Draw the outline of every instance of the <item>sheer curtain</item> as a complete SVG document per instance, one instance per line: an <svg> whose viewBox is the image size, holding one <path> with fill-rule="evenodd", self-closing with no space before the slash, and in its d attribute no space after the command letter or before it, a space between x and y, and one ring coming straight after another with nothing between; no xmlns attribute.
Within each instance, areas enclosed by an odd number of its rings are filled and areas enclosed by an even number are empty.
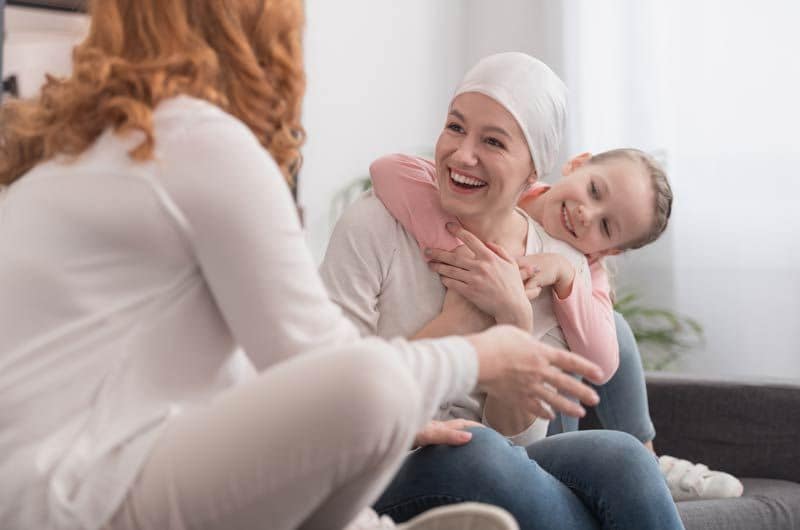
<svg viewBox="0 0 800 530"><path fill-rule="evenodd" d="M711 0L700 2L646 0L576 1L563 4L564 77L571 89L573 103L567 151L573 153L629 145L649 150L666 163L676 196L670 230L657 244L621 259L620 284L637 290L649 301L697 318L704 326L708 342L703 351L691 353L681 360L678 369L711 374L728 374L800 378L800 140L796 131L800 120L800 64L795 56L800 47L796 21L800 19L800 3L788 1L751 2Z"/></svg>

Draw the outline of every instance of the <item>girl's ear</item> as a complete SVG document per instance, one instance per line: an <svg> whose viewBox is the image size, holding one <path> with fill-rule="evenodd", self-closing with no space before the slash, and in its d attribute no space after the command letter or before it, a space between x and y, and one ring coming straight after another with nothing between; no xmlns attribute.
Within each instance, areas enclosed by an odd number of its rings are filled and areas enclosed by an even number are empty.
<svg viewBox="0 0 800 530"><path fill-rule="evenodd" d="M576 169L582 166L590 160L593 155L589 152L584 152L572 158L566 162L562 168L562 175L566 176L572 173Z"/></svg>
<svg viewBox="0 0 800 530"><path fill-rule="evenodd" d="M621 254L623 251L619 249L609 249L607 250L601 251L589 254L587 254L587 260L590 264L595 262L600 259L607 256L612 256Z"/></svg>

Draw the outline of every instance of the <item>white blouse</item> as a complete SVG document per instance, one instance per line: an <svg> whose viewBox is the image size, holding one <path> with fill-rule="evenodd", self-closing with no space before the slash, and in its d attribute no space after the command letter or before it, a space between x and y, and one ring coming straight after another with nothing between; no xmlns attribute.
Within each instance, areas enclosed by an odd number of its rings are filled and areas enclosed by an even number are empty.
<svg viewBox="0 0 800 530"><path fill-rule="evenodd" d="M359 333L327 297L304 239L289 192L275 163L244 124L207 102L180 96L161 104L154 113L155 159L142 163L132 161L127 152L141 140L140 132L123 137L106 131L88 150L73 160L63 156L40 164L4 191L0 204L0 528L97 528L106 522L121 502L168 418L209 401L225 389L289 357L318 347L342 345L357 339ZM413 343L393 342L419 381L430 418L439 402L473 389L477 376L476 352L461 338Z"/></svg>

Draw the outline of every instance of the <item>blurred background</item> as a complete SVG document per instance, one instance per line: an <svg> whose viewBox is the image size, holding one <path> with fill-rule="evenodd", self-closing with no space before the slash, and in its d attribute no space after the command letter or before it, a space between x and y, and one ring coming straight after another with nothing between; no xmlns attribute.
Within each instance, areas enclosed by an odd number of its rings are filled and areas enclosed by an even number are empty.
<svg viewBox="0 0 800 530"><path fill-rule="evenodd" d="M620 295L634 295L634 313L650 321L675 318L679 325L692 318L702 329L702 340L688 328L672 333L687 346L644 345L650 366L691 373L800 380L800 147L796 130L800 122L800 64L795 57L800 45L800 4L792 0L737 1L623 0L553 2L546 0L307 0L306 56L308 88L303 117L308 135L298 197L304 209L309 244L320 261L337 212L336 196L367 173L370 161L388 152L431 153L453 89L466 70L481 57L499 51L522 50L547 62L570 87L569 127L561 158L584 151L596 152L620 146L635 146L651 152L667 166L676 198L670 228L658 243L616 259L614 266ZM69 72L70 47L81 38L87 25L83 15L16 5L5 7L4 86L24 98L35 94L46 71L60 76Z"/></svg>

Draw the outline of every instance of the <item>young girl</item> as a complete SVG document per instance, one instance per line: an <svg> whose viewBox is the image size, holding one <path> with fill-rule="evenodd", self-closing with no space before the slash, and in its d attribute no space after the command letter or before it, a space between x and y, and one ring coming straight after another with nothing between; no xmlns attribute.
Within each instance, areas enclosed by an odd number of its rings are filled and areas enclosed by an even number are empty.
<svg viewBox="0 0 800 530"><path fill-rule="evenodd" d="M536 298L543 287L552 286L554 312L570 349L585 356L602 367L606 382L614 373L618 364L619 354L608 278L600 258L631 248L638 248L657 239L666 227L671 205L672 195L665 173L651 157L636 149L620 149L593 156L587 153L577 156L564 165L564 179L552 186L537 183L520 199L520 205L551 237L564 241L586 255L591 274L591 285L574 281L575 269L570 261L560 254L548 253L519 257L518 260L529 297ZM402 155L389 155L374 162L370 169L375 192L389 211L417 240L422 248L451 250L463 244L445 229L446 222L458 220L446 215L438 204L434 165L426 160ZM652 218L642 217L641 208L632 208L613 194L614 187L627 179L650 185L655 196ZM453 181L467 193L479 193L485 185L476 178L457 175ZM425 259L447 257L433 251ZM639 235L634 239L626 239L630 233Z"/></svg>

